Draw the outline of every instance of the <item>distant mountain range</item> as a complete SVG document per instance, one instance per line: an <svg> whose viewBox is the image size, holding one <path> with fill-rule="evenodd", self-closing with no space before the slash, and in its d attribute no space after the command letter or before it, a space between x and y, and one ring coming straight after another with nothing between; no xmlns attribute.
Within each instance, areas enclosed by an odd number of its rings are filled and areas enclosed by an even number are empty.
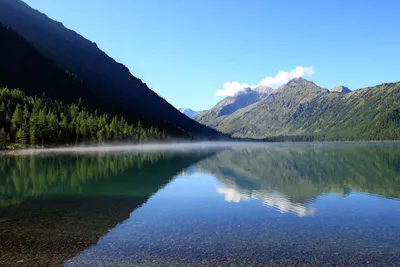
<svg viewBox="0 0 400 267"><path fill-rule="evenodd" d="M192 110L193 109L181 108L178 110L190 118L193 118L199 114L200 112Z"/></svg>
<svg viewBox="0 0 400 267"><path fill-rule="evenodd" d="M85 89L83 100L88 103L105 112L124 116L129 122L135 122L139 120L146 125L160 125L169 124L177 129L182 129L198 139L212 139L223 138L224 135L185 116L165 100L150 89L139 79L133 76L125 66L117 62L98 48L96 44L86 39L77 33L64 27L62 23L53 20L38 11L33 9L21 0L0 0L0 23L11 27L24 39L28 42L44 57L52 61L61 69L80 81ZM74 97L80 97L80 91L73 91L69 97L69 91L57 92L68 89L54 88L47 90L46 94L55 95L63 102L65 94L69 101ZM20 87L28 94L31 90L31 84L26 83L21 86L13 81L12 85ZM17 62L4 62L14 67ZM6 80L1 86L9 85ZM22 81L28 73L23 76L19 76ZM52 79L49 75L48 79Z"/></svg>
<svg viewBox="0 0 400 267"><path fill-rule="evenodd" d="M329 90L321 87L312 82L302 78L297 78L274 90L270 89L261 94L249 89L240 94L233 97L228 97L219 102L215 107L196 116L195 120L235 137L265 139L270 140L396 140L400 139L400 83L387 83L367 88L352 91L346 87L341 85Z"/></svg>

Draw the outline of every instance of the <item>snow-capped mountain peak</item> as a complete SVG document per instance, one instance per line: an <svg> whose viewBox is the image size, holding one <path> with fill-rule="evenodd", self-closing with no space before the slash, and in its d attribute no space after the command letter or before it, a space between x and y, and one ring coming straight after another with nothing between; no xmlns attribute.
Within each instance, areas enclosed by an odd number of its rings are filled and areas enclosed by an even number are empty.
<svg viewBox="0 0 400 267"><path fill-rule="evenodd" d="M200 112L196 111L192 110L192 109L181 108L178 110L190 118L193 118Z"/></svg>

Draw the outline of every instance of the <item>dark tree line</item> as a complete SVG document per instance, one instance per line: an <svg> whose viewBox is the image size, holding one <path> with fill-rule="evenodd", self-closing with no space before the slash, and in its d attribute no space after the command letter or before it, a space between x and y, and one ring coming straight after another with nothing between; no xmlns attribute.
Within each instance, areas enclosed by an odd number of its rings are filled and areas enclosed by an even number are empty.
<svg viewBox="0 0 400 267"><path fill-rule="evenodd" d="M135 124L130 124L122 117L98 113L97 110L93 111L84 106L80 100L78 103L66 104L56 100L51 100L45 96L37 97L26 96L23 91L16 89L11 90L3 87L0 91L0 148L5 148L12 143L21 146L32 146L58 144L65 144L81 142L92 142L101 143L114 140L123 141L139 142L149 140L159 140L167 137L167 131L156 126L144 127L140 121Z"/></svg>

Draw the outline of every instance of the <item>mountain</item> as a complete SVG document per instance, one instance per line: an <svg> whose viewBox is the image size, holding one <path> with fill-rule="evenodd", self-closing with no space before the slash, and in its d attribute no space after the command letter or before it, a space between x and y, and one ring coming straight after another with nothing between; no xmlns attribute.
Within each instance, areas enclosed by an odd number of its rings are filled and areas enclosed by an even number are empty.
<svg viewBox="0 0 400 267"><path fill-rule="evenodd" d="M107 109L101 108L108 103L100 98L77 76L60 68L51 60L42 56L35 48L20 36L11 28L0 25L0 117L0 150L11 146L61 145L79 142L102 142L116 140L130 142L144 141L149 139L180 138L191 138L187 132L166 122L150 121L146 118L142 118L141 124L137 123L130 123L113 112L105 113Z"/></svg>
<svg viewBox="0 0 400 267"><path fill-rule="evenodd" d="M89 99L88 104L101 101L94 92L93 92L75 75L59 67L51 60L43 56L29 43L25 40L16 32L11 28L0 24L0 42L2 45L0 51L0 83L0 87L5 86L9 88L19 88L31 95L42 95L43 92L49 97L56 99L61 99L67 102L78 101L79 98Z"/></svg>
<svg viewBox="0 0 400 267"><path fill-rule="evenodd" d="M268 87L261 86L253 89L247 88L234 96L230 96L225 98L218 103L212 109L205 111L199 113L194 119L202 123L211 127L218 128L219 123L225 118L232 114L238 110L251 105L255 103L272 93L273 89Z"/></svg>
<svg viewBox="0 0 400 267"><path fill-rule="evenodd" d="M193 109L180 108L179 111L184 114L190 118L193 118L199 114L200 112L192 110Z"/></svg>
<svg viewBox="0 0 400 267"><path fill-rule="evenodd" d="M269 94L273 92L273 88L267 86L261 85L252 89L260 94L265 95Z"/></svg>
<svg viewBox="0 0 400 267"><path fill-rule="evenodd" d="M30 43L42 54L53 61L62 69L67 71L86 84L91 93L99 99L98 108L121 115L131 121L136 121L144 117L149 124L168 122L189 132L197 138L221 138L221 134L192 120L177 110L165 100L150 89L142 81L131 74L127 67L117 62L97 47L95 43L91 42L75 32L64 27L62 23L54 21L38 11L33 9L20 0L0 0L0 23L11 26L25 39Z"/></svg>
<svg viewBox="0 0 400 267"><path fill-rule="evenodd" d="M296 102L307 101L313 96L323 94L329 92L304 79L301 78L292 80L284 86L276 90L270 89L261 93L256 90L247 89L242 93L232 97L226 97L210 110L199 114L195 119L201 123L215 128L221 131L233 134L238 137L253 137L260 138L258 127L262 129L273 121L277 121L281 120L283 115L278 110L283 109L289 110ZM258 121L259 125L255 125L256 121L251 121L255 116ZM264 113L268 113L271 118L266 118ZM246 116L248 112L253 116ZM270 102L275 103L272 106Z"/></svg>
<svg viewBox="0 0 400 267"><path fill-rule="evenodd" d="M302 78L292 80L253 104L236 110L227 116L222 114L212 114L211 111L220 109L218 104L206 114L201 114L195 118L200 122L236 137L247 137L272 140L392 140L400 139L400 83L387 83L346 93L332 92ZM228 97L219 103L229 100ZM342 92L346 91L343 86Z"/></svg>
<svg viewBox="0 0 400 267"><path fill-rule="evenodd" d="M332 91L330 92L345 93L350 93L351 91L350 89L342 85L339 85L337 86L329 91Z"/></svg>

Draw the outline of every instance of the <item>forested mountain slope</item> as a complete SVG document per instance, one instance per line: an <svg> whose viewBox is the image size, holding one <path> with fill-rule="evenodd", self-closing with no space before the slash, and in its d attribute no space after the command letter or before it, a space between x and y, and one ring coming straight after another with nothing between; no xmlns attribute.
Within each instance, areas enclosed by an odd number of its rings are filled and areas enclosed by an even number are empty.
<svg viewBox="0 0 400 267"><path fill-rule="evenodd" d="M197 117L198 121L214 127L219 130L240 137L265 138L272 140L376 140L389 140L400 139L400 83L387 83L372 87L357 90L350 92L343 88L338 92L332 92L302 78L292 80L266 97L251 105L236 111L228 116L221 118L217 118L212 122L204 121L201 117Z"/></svg>
<svg viewBox="0 0 400 267"><path fill-rule="evenodd" d="M103 107L104 103L92 92L88 88L78 77L59 68L50 60L44 57L33 47L21 37L11 28L0 25L0 41L1 45L0 56L0 149L12 144L16 144L24 146L31 145L60 144L80 142L100 142L116 140L120 140L137 142L152 139L161 139L173 137L191 138L189 133L166 122L159 122L143 119L136 122L128 121L117 113L104 113L108 110Z"/></svg>
<svg viewBox="0 0 400 267"><path fill-rule="evenodd" d="M166 121L178 127L186 130L196 137L201 138L221 138L221 134L190 119L180 112L150 89L139 79L133 76L125 66L115 61L101 50L96 45L75 32L66 28L60 23L52 20L38 11L33 9L20 0L0 0L0 23L11 26L25 39L29 42L46 57L53 60L61 68L75 75L86 84L90 90L99 99L98 106L108 111L112 111L130 120L137 120L145 116L153 124Z"/></svg>

